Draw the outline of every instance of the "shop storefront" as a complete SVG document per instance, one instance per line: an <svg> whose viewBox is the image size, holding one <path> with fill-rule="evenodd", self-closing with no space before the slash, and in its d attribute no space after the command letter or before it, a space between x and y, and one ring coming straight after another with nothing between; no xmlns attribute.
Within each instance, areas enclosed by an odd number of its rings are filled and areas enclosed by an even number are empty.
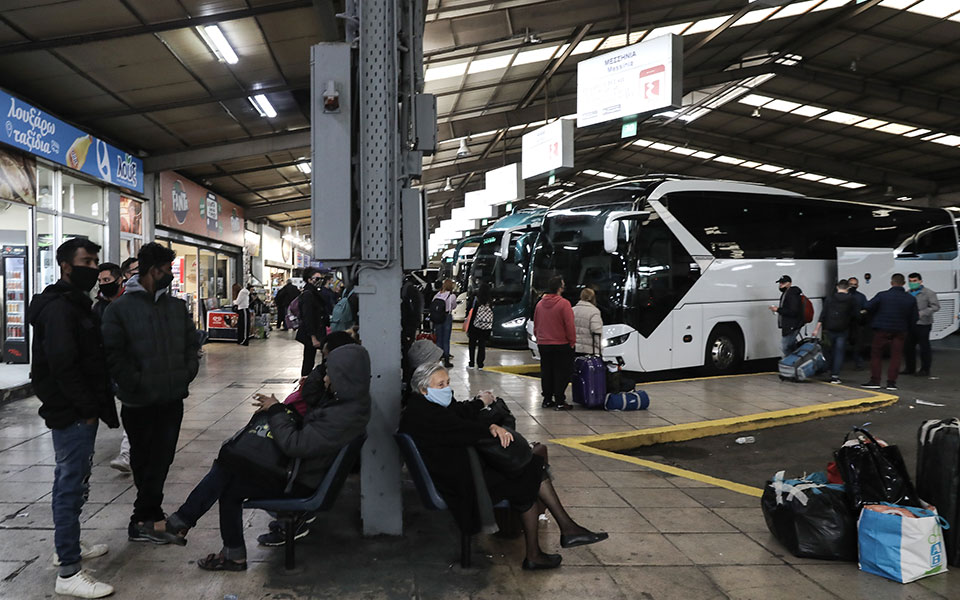
<svg viewBox="0 0 960 600"><path fill-rule="evenodd" d="M292 277L295 266L294 246L287 240L283 238L283 231L264 224L262 231L263 280L262 285L267 289L268 297L273 298L279 288L283 286L287 279Z"/></svg>
<svg viewBox="0 0 960 600"><path fill-rule="evenodd" d="M197 327L208 328L208 313L219 308L232 306L235 295L234 289L242 285L242 250L244 242L244 217L242 208L173 172L163 172L158 179L158 208L156 238L173 249L177 255L173 267L174 280L172 287L173 294L185 300Z"/></svg>
<svg viewBox="0 0 960 600"><path fill-rule="evenodd" d="M85 237L102 246L101 261L121 262L150 232L144 231L142 218L130 224L129 233L122 234L124 203L128 214L143 213L145 200L135 197L143 194L142 162L138 159L0 90L0 102L5 118L0 134L0 285L3 291L0 312L4 363L28 363L30 332L25 320L30 297L60 278L55 256L56 248L68 238ZM124 236L130 244L126 250L120 241Z"/></svg>

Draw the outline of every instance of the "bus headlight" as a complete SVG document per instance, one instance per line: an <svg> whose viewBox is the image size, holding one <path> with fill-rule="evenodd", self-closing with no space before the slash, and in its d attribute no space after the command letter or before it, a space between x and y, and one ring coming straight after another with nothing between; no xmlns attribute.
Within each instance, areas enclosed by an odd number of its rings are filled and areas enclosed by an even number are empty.
<svg viewBox="0 0 960 600"><path fill-rule="evenodd" d="M516 328L524 326L526 322L526 317L519 317L506 322L501 326L504 328Z"/></svg>
<svg viewBox="0 0 960 600"><path fill-rule="evenodd" d="M602 341L602 347L610 347L620 345L624 343L629 339L630 333L626 333L621 335L607 338Z"/></svg>

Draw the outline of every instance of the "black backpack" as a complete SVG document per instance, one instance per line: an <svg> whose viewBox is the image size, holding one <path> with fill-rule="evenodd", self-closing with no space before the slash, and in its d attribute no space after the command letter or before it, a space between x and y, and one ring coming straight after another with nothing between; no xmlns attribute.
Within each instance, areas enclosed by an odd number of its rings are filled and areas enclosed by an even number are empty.
<svg viewBox="0 0 960 600"><path fill-rule="evenodd" d="M447 312L445 299L434 297L429 307L429 316L431 321L435 326L442 323L446 320Z"/></svg>

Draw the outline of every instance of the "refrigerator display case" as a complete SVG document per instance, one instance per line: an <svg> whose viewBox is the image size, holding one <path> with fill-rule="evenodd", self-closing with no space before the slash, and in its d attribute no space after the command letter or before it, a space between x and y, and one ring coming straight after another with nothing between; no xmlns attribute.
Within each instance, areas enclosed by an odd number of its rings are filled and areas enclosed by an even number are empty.
<svg viewBox="0 0 960 600"><path fill-rule="evenodd" d="M28 278L27 267L27 250L25 246L14 246L3 246L0 255L0 279L3 292L3 359L5 363L26 364L29 360L28 343L29 329L27 319Z"/></svg>

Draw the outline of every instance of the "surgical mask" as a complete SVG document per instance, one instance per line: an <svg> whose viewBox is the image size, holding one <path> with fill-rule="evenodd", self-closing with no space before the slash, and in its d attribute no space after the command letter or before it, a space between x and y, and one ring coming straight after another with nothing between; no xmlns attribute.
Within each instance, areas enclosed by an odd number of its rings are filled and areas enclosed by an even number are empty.
<svg viewBox="0 0 960 600"><path fill-rule="evenodd" d="M72 284L84 292L89 292L97 282L99 274L99 270L95 268L82 266L72 265L72 269L69 278Z"/></svg>
<svg viewBox="0 0 960 600"><path fill-rule="evenodd" d="M116 295L119 290L120 283L117 281L112 282L100 284L99 288L100 292L104 297L108 298L112 298Z"/></svg>
<svg viewBox="0 0 960 600"><path fill-rule="evenodd" d="M173 280L173 274L164 274L157 282L157 290L165 289L170 286Z"/></svg>
<svg viewBox="0 0 960 600"><path fill-rule="evenodd" d="M922 288L922 283L918 282L909 282L908 284L910 291L914 291L918 290Z"/></svg>
<svg viewBox="0 0 960 600"><path fill-rule="evenodd" d="M447 387L445 388L427 388L427 392L426 396L427 400L444 407L448 407L451 403L453 398L453 391L451 387Z"/></svg>

